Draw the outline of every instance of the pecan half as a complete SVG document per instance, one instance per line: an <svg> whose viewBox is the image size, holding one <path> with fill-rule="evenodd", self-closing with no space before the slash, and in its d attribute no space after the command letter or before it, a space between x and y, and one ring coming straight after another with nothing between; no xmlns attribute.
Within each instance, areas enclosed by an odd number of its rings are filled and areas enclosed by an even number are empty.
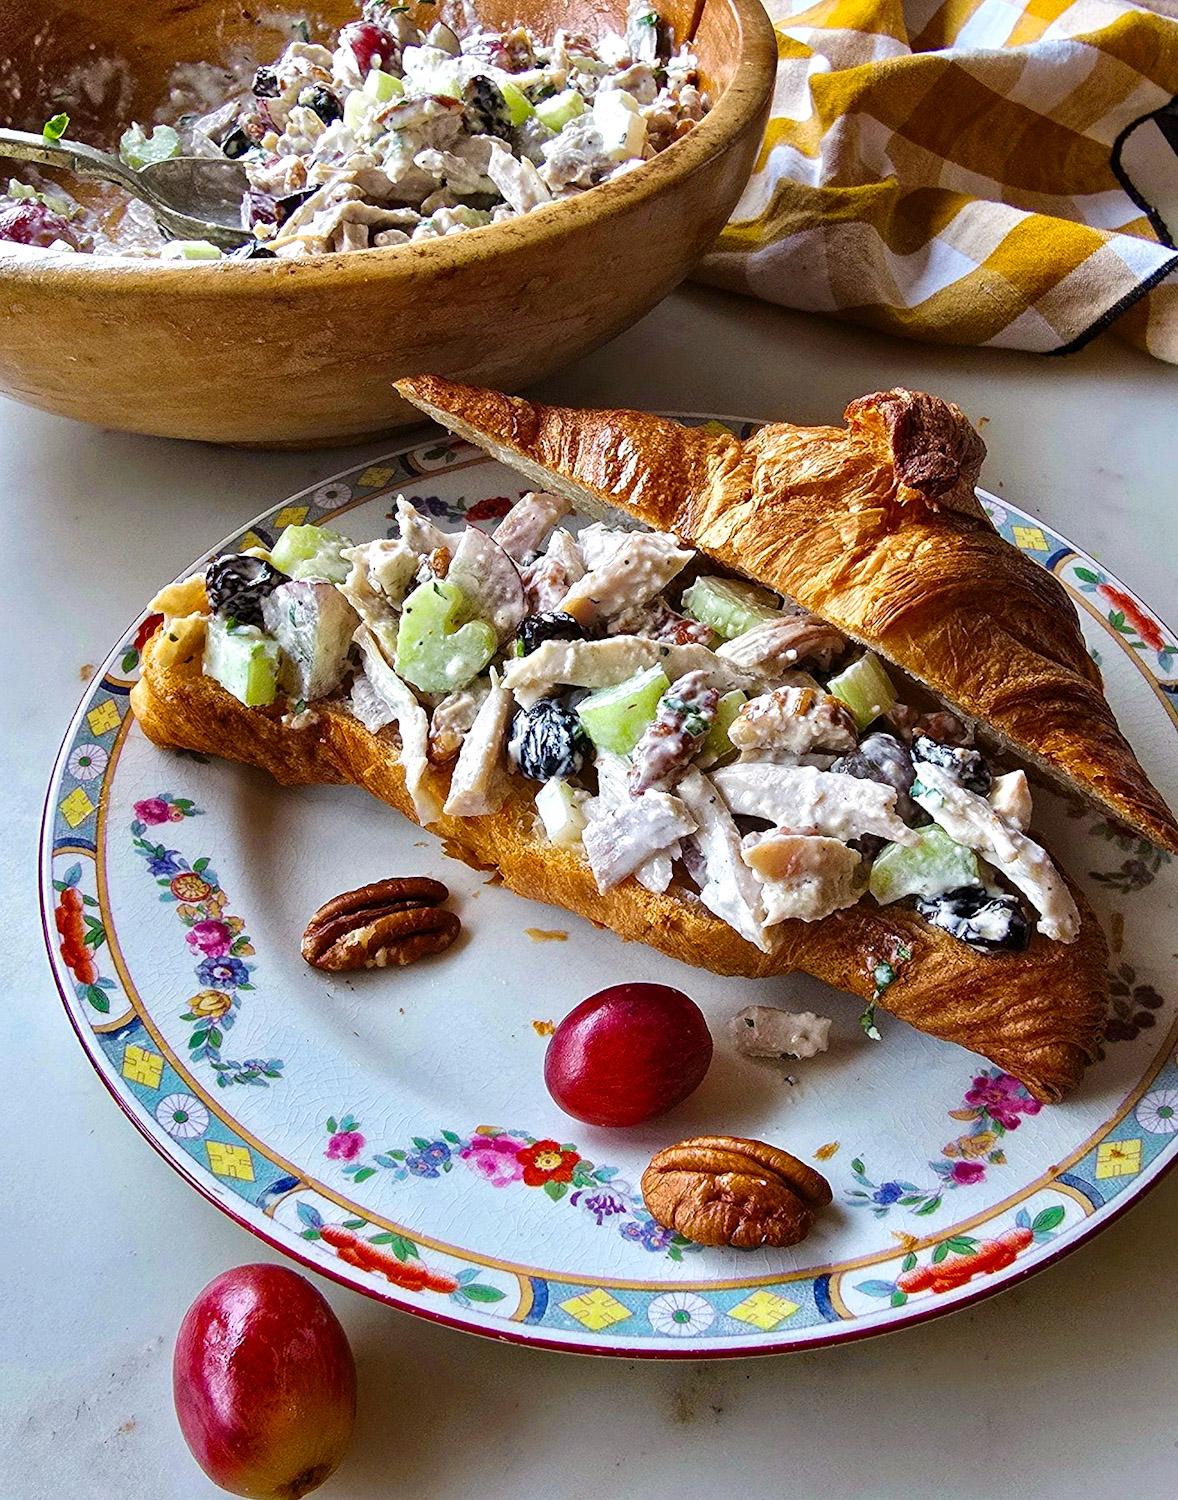
<svg viewBox="0 0 1178 1500"><path fill-rule="evenodd" d="M306 927L301 944L302 956L310 965L333 972L408 964L425 956L443 951L456 939L461 926L457 915L440 907L449 894L443 883L424 877L386 879L340 895L320 907Z"/></svg>
<svg viewBox="0 0 1178 1500"><path fill-rule="evenodd" d="M823 1176L785 1151L759 1141L725 1136L706 1136L683 1141L656 1154L640 1180L643 1199L656 1221L702 1245L741 1247L790 1246L804 1239L813 1225L815 1212L832 1201L831 1187Z"/></svg>

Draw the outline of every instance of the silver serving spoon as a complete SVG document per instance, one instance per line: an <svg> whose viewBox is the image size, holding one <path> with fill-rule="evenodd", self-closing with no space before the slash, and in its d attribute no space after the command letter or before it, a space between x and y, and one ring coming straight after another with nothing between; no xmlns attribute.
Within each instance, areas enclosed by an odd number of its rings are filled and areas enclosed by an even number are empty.
<svg viewBox="0 0 1178 1500"><path fill-rule="evenodd" d="M230 159L178 157L152 163L138 170L129 168L121 159L84 143L7 129L0 129L0 156L66 169L81 178L111 182L149 206L166 235L181 239L204 239L226 249L248 242L254 236L240 224L241 200L249 185L242 164Z"/></svg>

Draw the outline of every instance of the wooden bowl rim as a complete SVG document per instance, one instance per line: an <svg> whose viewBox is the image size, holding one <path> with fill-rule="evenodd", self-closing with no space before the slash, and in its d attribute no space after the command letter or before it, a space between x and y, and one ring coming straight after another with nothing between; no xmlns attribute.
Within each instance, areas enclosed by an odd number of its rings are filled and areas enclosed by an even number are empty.
<svg viewBox="0 0 1178 1500"><path fill-rule="evenodd" d="M280 278L298 278L301 285L355 285L372 280L412 280L491 259L497 252L562 240L577 228L637 206L692 176L719 156L757 119L773 90L778 56L775 29L760 0L711 0L726 5L736 17L740 42L739 60L733 78L704 118L685 136L636 169L574 197L539 207L513 219L435 240L291 259L223 260L201 264L82 254L48 256L0 246L0 277L9 281L53 281L66 290L87 290L99 279L104 293L133 293L158 289L165 278L179 278L200 293L263 294Z"/></svg>

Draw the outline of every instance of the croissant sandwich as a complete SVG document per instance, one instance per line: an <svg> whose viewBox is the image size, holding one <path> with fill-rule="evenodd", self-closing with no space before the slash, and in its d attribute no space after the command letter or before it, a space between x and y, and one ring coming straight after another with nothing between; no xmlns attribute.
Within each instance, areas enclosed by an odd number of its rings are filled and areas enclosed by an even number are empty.
<svg viewBox="0 0 1178 1500"><path fill-rule="evenodd" d="M284 783L352 781L448 839L472 863L497 869L507 885L719 974L765 977L801 969L993 1060L1048 1103L1074 1085L1099 1044L1106 1006L1105 939L1081 894L1029 833L1033 802L1023 763L1177 852L1178 827L1118 730L1063 588L999 538L973 495L984 446L957 408L899 389L852 403L845 429L769 425L747 441L633 412L567 411L422 376L397 386L410 401L537 483L493 528L446 533L398 497L396 536L357 546L323 527L288 527L269 551L223 555L155 600L165 619L146 649L131 705L156 743L224 754L267 769ZM577 529L564 524L574 508L603 518Z"/></svg>

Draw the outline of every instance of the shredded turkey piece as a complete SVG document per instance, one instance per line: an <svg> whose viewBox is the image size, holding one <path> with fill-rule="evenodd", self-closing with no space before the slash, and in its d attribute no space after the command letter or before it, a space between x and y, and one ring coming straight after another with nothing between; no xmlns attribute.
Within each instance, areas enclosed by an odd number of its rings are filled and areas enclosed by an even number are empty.
<svg viewBox="0 0 1178 1500"><path fill-rule="evenodd" d="M741 838L734 821L712 781L699 771L692 771L677 784L676 792L698 825L693 839L702 863L700 898L705 906L763 952L771 951L772 939L766 930L766 915L760 881L741 857Z"/></svg>
<svg viewBox="0 0 1178 1500"><path fill-rule="evenodd" d="M764 836L751 835L743 844L742 859L761 879L767 925L773 925L789 918L812 922L858 902L864 888L856 878L862 861L858 853L836 838L790 833L777 833Z"/></svg>
<svg viewBox="0 0 1178 1500"><path fill-rule="evenodd" d="M908 828L895 813L897 792L891 787L809 767L795 767L749 762L721 768L712 777L732 812L764 819L783 829L824 835L846 842L869 833L906 846L920 842L914 830Z"/></svg>
<svg viewBox="0 0 1178 1500"><path fill-rule="evenodd" d="M633 532L599 565L574 584L559 607L583 625L592 625L626 609L644 604L659 594L693 557L692 553L679 547L675 539L662 532Z"/></svg>
<svg viewBox="0 0 1178 1500"><path fill-rule="evenodd" d="M730 1028L737 1051L749 1057L794 1060L808 1058L828 1050L831 1019L811 1012L793 1013L770 1006L754 1005L742 1009L731 1019Z"/></svg>
<svg viewBox="0 0 1178 1500"><path fill-rule="evenodd" d="M464 740L453 773L444 811L447 816L472 817L497 812L508 793L504 762L504 748L514 705L512 695L501 686L492 686L480 706L471 728Z"/></svg>
<svg viewBox="0 0 1178 1500"><path fill-rule="evenodd" d="M744 751L766 748L800 754L816 750L840 753L852 752L859 744L853 719L845 706L832 696L805 686L784 686L747 702L729 729L731 743Z"/></svg>
<svg viewBox="0 0 1178 1500"><path fill-rule="evenodd" d="M834 655L846 647L847 640L837 629L811 616L800 614L760 624L719 647L719 654L743 670L771 675L784 673L807 660L826 667Z"/></svg>
<svg viewBox="0 0 1178 1500"><path fill-rule="evenodd" d="M369 694L360 698L367 710L367 726L374 731L388 723L396 722L401 741L401 762L418 821L424 826L434 821L441 811L440 800L431 777L428 756L429 719L413 692L396 673L385 658L377 638L366 625L360 624L355 637L364 661ZM375 723L372 702L374 696L384 714L383 723Z"/></svg>
<svg viewBox="0 0 1178 1500"><path fill-rule="evenodd" d="M603 894L631 874L650 857L657 854L674 841L694 832L696 825L683 802L668 793L652 791L633 798L601 817L592 817L583 834L583 845L599 891Z"/></svg>

